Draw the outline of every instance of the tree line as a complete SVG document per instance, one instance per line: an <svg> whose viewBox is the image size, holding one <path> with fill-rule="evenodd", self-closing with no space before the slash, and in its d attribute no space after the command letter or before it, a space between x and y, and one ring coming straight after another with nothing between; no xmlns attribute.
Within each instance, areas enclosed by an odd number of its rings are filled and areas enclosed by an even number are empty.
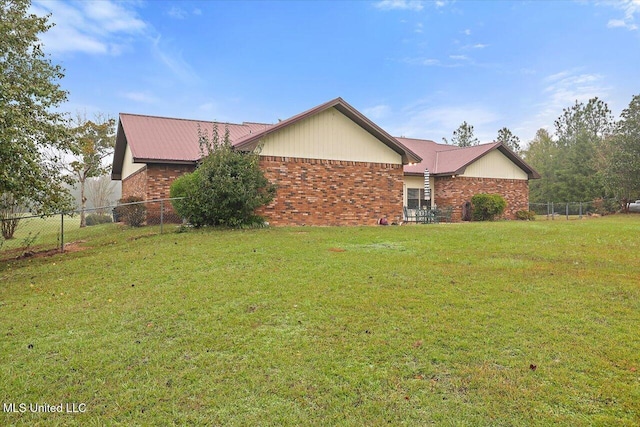
<svg viewBox="0 0 640 427"><path fill-rule="evenodd" d="M520 140L507 128L500 129L496 139L521 156L535 169L539 172L542 178L530 182L530 203L561 202L582 202L598 200L614 200L620 209L627 211L629 203L640 198L640 95L635 95L616 121L606 102L596 97L585 103L576 101L573 106L563 109L562 114L555 120L553 133L543 128L539 129L534 138L525 149L520 149ZM443 142L463 146L470 146L480 144L473 134L473 126L464 121L454 133L450 143L445 137Z"/></svg>
<svg viewBox="0 0 640 427"><path fill-rule="evenodd" d="M600 199L616 199L620 204L620 208L626 211L630 202L640 198L640 95L634 95L628 107L622 111L619 119L615 120L607 104L596 97L585 103L577 102L570 108L565 108L562 114L554 123L555 131L553 135L541 128L522 155L542 176L541 180L532 181L530 185L530 198L532 202L559 201L563 202L578 201L588 201Z"/></svg>

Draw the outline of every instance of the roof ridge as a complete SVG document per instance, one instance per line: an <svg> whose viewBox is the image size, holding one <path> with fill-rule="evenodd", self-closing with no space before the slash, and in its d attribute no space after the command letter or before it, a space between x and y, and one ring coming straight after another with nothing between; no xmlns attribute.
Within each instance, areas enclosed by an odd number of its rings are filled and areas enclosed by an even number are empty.
<svg viewBox="0 0 640 427"><path fill-rule="evenodd" d="M195 122L204 122L215 123L215 121L211 120L203 120L186 118L174 117L154 115L145 114L129 113L122 113L122 112L118 114L121 116L124 115L142 117L154 118L163 119L175 120Z"/></svg>
<svg viewBox="0 0 640 427"><path fill-rule="evenodd" d="M242 123L243 125L247 124L262 125L268 126L272 126L275 124L271 123L256 122L248 121L243 121Z"/></svg>
<svg viewBox="0 0 640 427"><path fill-rule="evenodd" d="M429 139L417 138L408 137L400 136L394 136L394 138L399 139L406 139L416 141L420 141L433 143L439 145L444 145Z"/></svg>
<svg viewBox="0 0 640 427"><path fill-rule="evenodd" d="M194 119L186 118L175 117L152 115L146 114L128 113L124 113L120 112L119 115L142 117L158 119L183 121L190 122L194 122L212 124L232 125L237 126L245 126L245 123L258 124L262 124L264 123L250 122L237 123L231 122L224 122L213 120ZM270 126L272 125L266 124L264 124Z"/></svg>

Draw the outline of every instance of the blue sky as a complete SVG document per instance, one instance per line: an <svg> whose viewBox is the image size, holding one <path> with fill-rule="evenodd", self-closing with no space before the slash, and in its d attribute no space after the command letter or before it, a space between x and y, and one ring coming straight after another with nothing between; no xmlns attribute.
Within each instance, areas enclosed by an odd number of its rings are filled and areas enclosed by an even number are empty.
<svg viewBox="0 0 640 427"><path fill-rule="evenodd" d="M51 21L57 25L42 37L46 54L66 69L61 85L71 93L63 108L69 112L104 113L115 117L121 112L233 122L276 122L340 96L393 135L430 139L440 142L466 120L483 143L492 141L501 127L508 127L526 144L542 126L552 130L554 120L575 102L597 96L606 101L616 117L640 91L640 0L591 2L577 1L401 1L247 1L47 1L33 0L32 11L39 14L52 13Z"/></svg>

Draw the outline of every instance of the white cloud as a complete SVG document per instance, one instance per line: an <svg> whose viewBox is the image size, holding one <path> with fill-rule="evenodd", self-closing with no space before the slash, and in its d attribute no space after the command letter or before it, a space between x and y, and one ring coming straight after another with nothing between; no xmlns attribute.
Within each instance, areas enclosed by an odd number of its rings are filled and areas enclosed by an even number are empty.
<svg viewBox="0 0 640 427"><path fill-rule="evenodd" d="M389 115L390 111L390 106L382 104L378 105L372 107L366 108L362 110L364 115L373 120L379 120Z"/></svg>
<svg viewBox="0 0 640 427"><path fill-rule="evenodd" d="M605 84L604 76L597 74L582 73L578 70L565 70L548 76L540 81L542 98L538 102L533 104L533 113L530 119L520 124L526 128L529 135L523 136L532 138L536 130L552 123L562 114L563 109L571 107L576 101L585 102L594 97L602 99L608 99L611 88Z"/></svg>
<svg viewBox="0 0 640 427"><path fill-rule="evenodd" d="M136 16L136 12L130 9L125 8L123 3L113 3L109 1L87 1L79 3L84 10L84 14L89 20L89 25L96 24L109 33L116 33L120 32L130 34L135 33L139 33L145 29L147 25Z"/></svg>
<svg viewBox="0 0 640 427"><path fill-rule="evenodd" d="M543 80L543 84L547 86L542 91L548 95L547 106L562 106L563 108L572 104L576 101L582 102L587 100L596 96L603 97L608 93L608 88L602 84L603 76L598 74L578 74L574 71L565 71L549 76Z"/></svg>
<svg viewBox="0 0 640 427"><path fill-rule="evenodd" d="M429 66L439 66L441 65L441 61L437 59L436 59L428 58L430 59L425 59L421 61L422 65Z"/></svg>
<svg viewBox="0 0 640 427"><path fill-rule="evenodd" d="M625 20L615 19L613 19L608 21L607 27L610 28L618 28L620 27L625 28L629 30L637 30L638 26L637 25L633 23L633 21L629 22Z"/></svg>
<svg viewBox="0 0 640 427"><path fill-rule="evenodd" d="M468 57L464 55L451 55L447 58L451 60L450 62L443 62L442 60L434 58L410 57L401 59L400 62L411 65L420 65L430 67L457 68L465 65L460 61L469 61L465 64L475 65L472 60Z"/></svg>
<svg viewBox="0 0 640 427"><path fill-rule="evenodd" d="M202 15L202 10L198 8L194 9L190 12L178 6L173 6L165 13L170 17L176 19L181 20L185 19L189 17L189 15L200 16Z"/></svg>
<svg viewBox="0 0 640 427"><path fill-rule="evenodd" d="M152 41L152 51L155 57L161 62L177 77L184 83L191 84L200 82L200 78L190 65L183 59L181 52L171 48L171 46L167 43L162 42L160 36Z"/></svg>
<svg viewBox="0 0 640 427"><path fill-rule="evenodd" d="M441 106L435 107L428 104L419 102L403 109L402 116L405 120L395 127L391 129L394 135L419 138L431 139L437 142L441 142L443 137L451 137L452 133L464 121L474 126L475 135L484 143L495 137L491 133L500 118L498 114L484 106L480 105Z"/></svg>
<svg viewBox="0 0 640 427"><path fill-rule="evenodd" d="M216 110L217 110L217 106L215 103L211 102L207 102L198 106L199 111L206 113L210 113Z"/></svg>
<svg viewBox="0 0 640 427"><path fill-rule="evenodd" d="M470 36L472 32L471 31L470 29L465 29L463 32L465 35Z"/></svg>
<svg viewBox="0 0 640 427"><path fill-rule="evenodd" d="M374 4L375 7L382 10L408 10L419 11L424 8L423 1L415 0L383 0Z"/></svg>
<svg viewBox="0 0 640 427"><path fill-rule="evenodd" d="M490 45L486 44L479 43L472 46L475 49L483 49L489 46Z"/></svg>
<svg viewBox="0 0 640 427"><path fill-rule="evenodd" d="M635 17L640 14L640 0L623 0L616 2L606 2L605 5L612 6L615 8L624 12L624 17L621 19L610 19L607 24L607 28L625 28L631 31L638 30L638 26L635 22Z"/></svg>
<svg viewBox="0 0 640 427"><path fill-rule="evenodd" d="M172 6L167 13L167 15L173 18L178 19L184 19L187 17L188 13L183 9L177 6Z"/></svg>
<svg viewBox="0 0 640 427"><path fill-rule="evenodd" d="M81 2L71 4L58 1L37 1L32 4L31 11L40 16L51 13L51 22L55 24L52 28L40 36L48 53L81 52L91 54L105 54L118 55L126 49L132 35L142 35L149 26L137 16L133 9L127 9L123 3L115 3L108 1Z"/></svg>
<svg viewBox="0 0 640 427"><path fill-rule="evenodd" d="M87 54L116 56L133 49L132 44L139 41L149 46L153 55L179 79L186 83L199 81L198 75L182 57L181 52L174 50L166 42L160 43L161 37L154 28L139 17L131 2L118 2L110 0L90 1L82 1L71 3L54 0L36 0L31 7L32 11L38 15L52 14L51 20L55 25L41 37L47 53L68 53L79 52ZM144 102L156 101L144 97L138 92L128 98L135 101ZM174 17L181 16L181 8L172 8Z"/></svg>
<svg viewBox="0 0 640 427"><path fill-rule="evenodd" d="M607 27L611 28L624 27L627 25L624 20L620 19L612 19L608 21Z"/></svg>
<svg viewBox="0 0 640 427"><path fill-rule="evenodd" d="M127 92L120 95L125 98L136 102L149 104L153 104L158 102L158 98L154 96L144 92Z"/></svg>

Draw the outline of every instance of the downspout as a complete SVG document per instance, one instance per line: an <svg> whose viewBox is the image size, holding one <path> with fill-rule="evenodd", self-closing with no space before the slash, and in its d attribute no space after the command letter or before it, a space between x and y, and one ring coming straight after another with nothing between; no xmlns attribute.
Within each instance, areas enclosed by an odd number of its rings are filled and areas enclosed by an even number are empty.
<svg viewBox="0 0 640 427"><path fill-rule="evenodd" d="M425 168L424 175L424 195L425 205L429 208L431 208L431 198L430 179L430 175L428 169Z"/></svg>

